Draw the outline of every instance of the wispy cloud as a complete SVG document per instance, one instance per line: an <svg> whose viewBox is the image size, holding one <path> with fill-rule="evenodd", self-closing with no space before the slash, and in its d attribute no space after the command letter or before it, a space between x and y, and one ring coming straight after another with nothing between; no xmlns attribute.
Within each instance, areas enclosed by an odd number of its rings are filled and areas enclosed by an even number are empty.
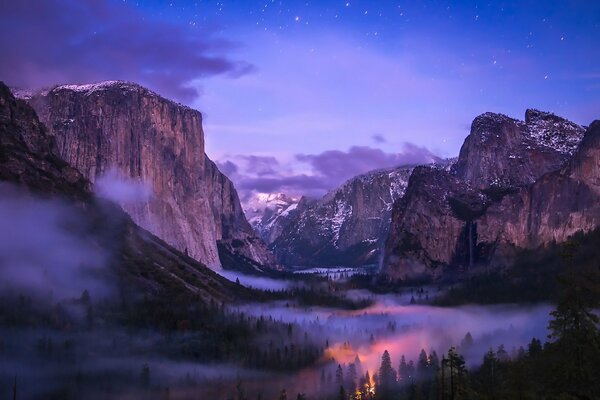
<svg viewBox="0 0 600 400"><path fill-rule="evenodd" d="M0 76L10 85L26 88L35 88L60 83L86 83L95 81L121 79L141 83L166 96L184 102L190 102L199 95L201 88L189 86L190 82L195 79L220 74L230 77L238 77L252 71L254 67L248 63L231 59L229 53L237 48L238 44L218 37L210 30L153 19L126 3L85 0L53 0L43 1L26 0L0 2L0 13L2 20L0 35L5 39L0 41L0 52L10 58L10 62L0 63Z"/></svg>
<svg viewBox="0 0 600 400"><path fill-rule="evenodd" d="M307 195L311 197L319 197L348 179L372 170L411 164L422 164L432 162L439 158L428 149L411 143L404 143L402 152L396 153L387 153L383 150L366 146L353 146L346 151L336 150L331 150L316 154L296 154L289 163L283 163L273 156L241 155L232 157L218 163L220 169L234 181L243 198L252 192L282 192L294 195Z"/></svg>

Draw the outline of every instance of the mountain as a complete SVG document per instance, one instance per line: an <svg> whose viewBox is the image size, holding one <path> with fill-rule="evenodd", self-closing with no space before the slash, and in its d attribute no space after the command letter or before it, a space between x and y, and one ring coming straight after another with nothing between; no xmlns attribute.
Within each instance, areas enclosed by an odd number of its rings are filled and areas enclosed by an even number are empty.
<svg viewBox="0 0 600 400"><path fill-rule="evenodd" d="M284 228L281 234L270 246L283 264L291 266L324 266L373 264L378 262L382 240L387 236L393 202L403 195L413 167L402 167L371 172L349 180L300 212L294 221Z"/></svg>
<svg viewBox="0 0 600 400"><path fill-rule="evenodd" d="M516 120L501 114L485 113L475 118L472 124L471 131L461 148L457 162L453 167L454 175L480 189L494 188L505 189L530 184L547 172L559 169L566 159L573 154L584 133L584 129L579 125L552 114L536 110L530 109L525 112L525 121Z"/></svg>
<svg viewBox="0 0 600 400"><path fill-rule="evenodd" d="M209 302L231 300L246 296L245 289L225 279L205 266L180 252L149 232L137 226L127 214L114 204L95 197L91 190L91 182L59 156L55 138L38 118L34 110L25 102L15 98L4 84L0 81L0 190L3 200L28 198L32 199L60 201L76 219L61 221L62 228L73 230L69 235L75 235L91 247L106 254L106 267L102 273L111 275L116 279L122 303L129 299L138 300L143 296L166 296L174 298L185 294L197 301ZM42 234L35 224L30 226L13 227L17 229L31 229L32 240L35 244ZM63 258L82 250L74 247L70 253L62 249L53 249L48 258L60 253ZM2 268L8 268L15 260L7 258ZM45 256L41 261L27 258L27 262L47 262ZM64 268L64 265L46 265L47 268ZM75 279L69 276L61 279Z"/></svg>
<svg viewBox="0 0 600 400"><path fill-rule="evenodd" d="M59 154L65 161L80 171L96 187L97 182L107 176L131 180L147 187L152 196L144 202L131 202L126 198L118 202L134 222L183 252L213 268L243 268L254 270L277 268L276 261L262 240L258 238L244 216L237 193L231 181L223 175L205 153L201 113L166 99L136 84L118 81L109 81L96 84L59 86L26 97L56 140Z"/></svg>
<svg viewBox="0 0 600 400"><path fill-rule="evenodd" d="M440 278L450 272L459 272L483 265L507 265L518 248L532 248L554 240L563 241L570 235L580 230L586 231L595 228L600 222L597 212L597 183L593 179L598 160L595 148L595 124L587 130L580 126L557 116L536 110L527 110L525 121L516 120L500 114L486 113L474 119L471 130L462 147L456 164L448 171L435 168L419 167L410 178L405 196L394 205L390 233L386 242L383 272L393 279L428 277Z"/></svg>
<svg viewBox="0 0 600 400"><path fill-rule="evenodd" d="M257 193L248 197L243 203L243 208L248 221L261 238L269 245L278 238L286 227L302 212L307 208L311 201L307 198L303 196L299 197L292 197L282 193Z"/></svg>

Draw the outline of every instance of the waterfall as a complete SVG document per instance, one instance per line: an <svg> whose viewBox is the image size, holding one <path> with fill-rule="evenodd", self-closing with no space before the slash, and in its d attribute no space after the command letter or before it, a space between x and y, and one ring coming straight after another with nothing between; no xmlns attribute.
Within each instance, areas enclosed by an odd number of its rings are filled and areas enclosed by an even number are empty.
<svg viewBox="0 0 600 400"><path fill-rule="evenodd" d="M473 225L474 225L473 221L469 221L469 233L468 231L469 239L469 267L473 267Z"/></svg>

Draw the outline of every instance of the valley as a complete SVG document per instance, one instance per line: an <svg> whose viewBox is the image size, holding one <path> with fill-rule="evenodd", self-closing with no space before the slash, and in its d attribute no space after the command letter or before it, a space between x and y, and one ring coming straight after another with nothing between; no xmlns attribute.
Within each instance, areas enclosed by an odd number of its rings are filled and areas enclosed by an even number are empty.
<svg viewBox="0 0 600 400"><path fill-rule="evenodd" d="M600 223L600 122L584 127L550 113L527 109L524 121L489 112L476 117L457 158L378 169L350 178L318 199L279 193L239 194L233 182L205 155L201 112L166 99L139 85L118 80L94 84L57 86L35 93L17 93L0 83L0 398L58 399L336 399L534 398L574 393L581 398L594 398L600 388L597 376L590 372L600 356L597 309L600 300L597 247Z"/></svg>

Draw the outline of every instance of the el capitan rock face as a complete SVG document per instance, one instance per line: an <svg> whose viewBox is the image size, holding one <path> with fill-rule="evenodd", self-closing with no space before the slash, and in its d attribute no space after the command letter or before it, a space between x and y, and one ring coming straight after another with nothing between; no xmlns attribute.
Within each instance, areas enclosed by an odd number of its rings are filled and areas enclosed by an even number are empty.
<svg viewBox="0 0 600 400"><path fill-rule="evenodd" d="M275 259L261 240L257 238L244 217L235 188L204 153L204 137L200 112L165 99L140 86L126 82L113 81L96 84L59 86L27 99L56 138L59 154L93 183L104 174L114 170L126 177L145 183L151 188L152 196L144 204L121 202L122 206L135 222L180 250L214 268L223 266L236 267L229 262L251 261L252 268L276 267Z"/></svg>
<svg viewBox="0 0 600 400"><path fill-rule="evenodd" d="M71 227L82 239L107 256L103 278L114 280L117 287L123 288L120 301L138 300L143 296L175 296L184 291L196 296L196 301L228 301L252 295L244 288L227 280L205 266L176 250L160 239L134 224L130 217L114 204L97 199L91 192L91 184L79 171L68 164L59 156L55 138L38 118L35 112L26 102L15 98L4 84L0 81L0 191L7 199L12 196L55 201L66 207L71 207L72 212L77 215L77 228ZM69 240L60 242L67 246ZM67 223L65 230L70 229Z"/></svg>
<svg viewBox="0 0 600 400"><path fill-rule="evenodd" d="M588 179L598 159L592 149L591 129L583 140L584 128L551 114L528 109L525 121L518 121L499 114L487 113L475 118L471 131L461 149L459 159L448 174L435 169L423 169L415 172L409 183L406 196L395 204L390 232L386 246L383 272L395 280L423 276L441 277L448 271L463 270L477 265L504 264L517 247L530 248L555 240L560 241L579 230L590 230L600 224L600 218L597 213L597 191ZM585 151L591 155L586 157L587 167L578 162ZM585 172L573 177L573 169Z"/></svg>

